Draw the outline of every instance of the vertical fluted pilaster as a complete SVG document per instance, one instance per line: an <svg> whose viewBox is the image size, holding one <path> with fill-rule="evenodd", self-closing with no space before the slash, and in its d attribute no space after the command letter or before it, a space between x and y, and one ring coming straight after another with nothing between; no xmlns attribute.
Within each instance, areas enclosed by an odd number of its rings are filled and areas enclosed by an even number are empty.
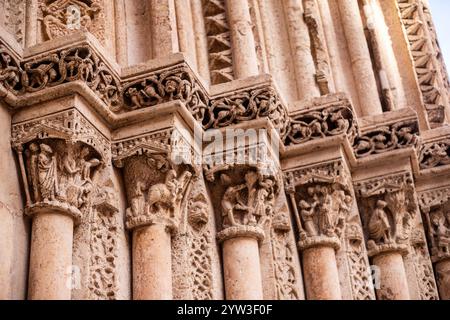
<svg viewBox="0 0 450 320"><path fill-rule="evenodd" d="M175 5L173 0L150 0L150 7L151 11L150 13L152 36L152 48L153 58L157 58L166 56L172 53L177 52L179 48L177 34Z"/></svg>

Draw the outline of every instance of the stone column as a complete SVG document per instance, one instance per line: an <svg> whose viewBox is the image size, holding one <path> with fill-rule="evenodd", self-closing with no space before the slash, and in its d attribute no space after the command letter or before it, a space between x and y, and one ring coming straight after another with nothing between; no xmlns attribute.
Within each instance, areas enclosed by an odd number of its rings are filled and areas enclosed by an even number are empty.
<svg viewBox="0 0 450 320"><path fill-rule="evenodd" d="M310 248L303 251L302 258L304 273L304 277L306 292L308 300L341 300L342 296L339 281L339 276L337 267L335 249L332 247L320 246L318 247Z"/></svg>
<svg viewBox="0 0 450 320"><path fill-rule="evenodd" d="M123 169L126 190L128 195L129 207L126 211L126 227L133 232L132 241L133 300L167 300L173 298L172 285L172 273L171 234L177 230L179 218L181 201L192 173L185 171L179 176L166 156L151 154L136 156L132 154L125 154L115 159L115 165Z"/></svg>
<svg viewBox="0 0 450 320"><path fill-rule="evenodd" d="M347 219L350 214L354 199L350 183L350 173L337 161L306 168L297 168L285 173L286 190L289 195L299 233L298 248L302 255L305 289L308 300L342 300L342 294L337 263L336 253L341 247L341 239L346 226Z"/></svg>
<svg viewBox="0 0 450 320"><path fill-rule="evenodd" d="M110 156L108 152L109 141L76 109L70 109L58 113L14 124L12 130L12 144L17 153L25 194L25 214L33 217L30 256L28 298L34 300L71 300L72 280L72 270L77 267L72 264L74 225L80 224L83 218L87 216L91 209L98 190L95 177L101 174L102 163L107 162Z"/></svg>
<svg viewBox="0 0 450 320"><path fill-rule="evenodd" d="M152 48L153 58L158 58L167 56L178 51L178 44L175 7L173 0L150 0L150 10L152 37Z"/></svg>
<svg viewBox="0 0 450 320"><path fill-rule="evenodd" d="M177 23L178 35L180 51L186 54L193 69L197 71L196 39L194 35L194 28L192 18L192 11L191 4L190 0L176 0L175 3ZM202 20L200 17L196 17L197 20Z"/></svg>
<svg viewBox="0 0 450 320"><path fill-rule="evenodd" d="M450 300L450 257L448 258L440 261L435 264L435 268L437 276L437 282L440 296L441 300Z"/></svg>
<svg viewBox="0 0 450 320"><path fill-rule="evenodd" d="M33 216L30 257L28 298L31 300L70 300L72 281L71 275L72 269L72 258L73 230L74 224L73 217L69 216L66 211L56 207L48 206L32 209Z"/></svg>
<svg viewBox="0 0 450 320"><path fill-rule="evenodd" d="M125 4L124 0L115 0L114 4L115 14L115 36L116 58L118 63L122 66L128 66L127 45L126 13Z"/></svg>
<svg viewBox="0 0 450 320"><path fill-rule="evenodd" d="M357 0L347 0L345 1L337 1L341 15L342 24L347 41L348 50L352 63L353 73L356 80L357 89L361 105L363 116L375 115L383 113L381 105L374 73L363 25L360 11Z"/></svg>
<svg viewBox="0 0 450 320"><path fill-rule="evenodd" d="M410 298L408 283L403 260L402 251L400 250L395 250L391 252L382 252L372 257L372 264L380 269L375 271L375 274L379 276L379 279L375 279L376 284L378 282L380 287L376 288L378 300L409 300Z"/></svg>
<svg viewBox="0 0 450 320"><path fill-rule="evenodd" d="M226 300L263 300L263 294L262 281L258 241L264 239L264 232L260 227L242 226L238 226L225 229L217 236L222 243L224 272Z"/></svg>
<svg viewBox="0 0 450 320"><path fill-rule="evenodd" d="M227 9L229 23L231 30L231 35L233 55L233 67L236 79L249 77L259 75L257 54L256 53L255 42L252 27L252 23L247 0L227 0L225 2Z"/></svg>
<svg viewBox="0 0 450 320"><path fill-rule="evenodd" d="M168 226L163 223L159 223L134 229L132 240L132 251L133 293L133 300L172 300L172 268L171 245L171 234Z"/></svg>
<svg viewBox="0 0 450 320"><path fill-rule="evenodd" d="M287 20L288 32L294 60L294 65L298 92L300 100L309 99L315 97L320 96L319 88L317 87L315 78L316 70L311 51L311 42L307 26L303 18L304 12L302 2L301 0L289 0L285 1L282 1Z"/></svg>

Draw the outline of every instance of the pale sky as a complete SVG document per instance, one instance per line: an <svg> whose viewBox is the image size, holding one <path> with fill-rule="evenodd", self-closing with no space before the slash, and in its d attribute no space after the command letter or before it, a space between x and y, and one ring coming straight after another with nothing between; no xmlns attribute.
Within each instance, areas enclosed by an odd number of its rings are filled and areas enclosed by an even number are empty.
<svg viewBox="0 0 450 320"><path fill-rule="evenodd" d="M436 27L441 48L442 49L447 69L450 69L450 0L429 0L434 21Z"/></svg>

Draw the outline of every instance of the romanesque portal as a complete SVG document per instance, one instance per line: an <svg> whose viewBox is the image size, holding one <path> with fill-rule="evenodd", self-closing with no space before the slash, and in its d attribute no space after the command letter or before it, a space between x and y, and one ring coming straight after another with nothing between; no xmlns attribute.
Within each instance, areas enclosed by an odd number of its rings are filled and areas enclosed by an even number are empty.
<svg viewBox="0 0 450 320"><path fill-rule="evenodd" d="M0 0L0 299L333 299L366 300L450 299L450 97L449 82L427 0Z"/></svg>

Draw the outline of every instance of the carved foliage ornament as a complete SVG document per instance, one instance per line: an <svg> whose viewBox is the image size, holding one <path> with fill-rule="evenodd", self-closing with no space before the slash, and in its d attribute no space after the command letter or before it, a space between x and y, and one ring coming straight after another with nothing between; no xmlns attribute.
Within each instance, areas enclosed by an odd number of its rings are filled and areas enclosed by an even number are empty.
<svg viewBox="0 0 450 320"><path fill-rule="evenodd" d="M428 169L440 166L450 165L450 139L443 139L445 140L437 141L432 143L428 143L421 146L418 153L420 165L421 169Z"/></svg>
<svg viewBox="0 0 450 320"><path fill-rule="evenodd" d="M417 121L413 120L409 121L403 121L387 126L382 126L364 133L354 141L354 151L357 157L363 158L371 155L385 153L393 150L411 147L416 147L419 142Z"/></svg>
<svg viewBox="0 0 450 320"><path fill-rule="evenodd" d="M106 65L92 49L88 45L71 48L72 49L63 50L41 57L34 58L33 60L23 62L19 65L4 46L0 46L0 80L5 88L17 95L22 95L26 93L30 93L37 92L46 88L54 87L67 82L80 81L86 84L107 105L111 107L117 106L119 99L118 92L120 88L119 82Z"/></svg>
<svg viewBox="0 0 450 320"><path fill-rule="evenodd" d="M318 107L314 101L311 107L314 110L291 115L290 125L285 144L287 145L304 143L312 140L319 139L329 136L333 136L346 134L349 140L352 145L358 133L358 129L355 116L351 108L350 103L347 99L339 99L333 101L322 103L318 101Z"/></svg>

